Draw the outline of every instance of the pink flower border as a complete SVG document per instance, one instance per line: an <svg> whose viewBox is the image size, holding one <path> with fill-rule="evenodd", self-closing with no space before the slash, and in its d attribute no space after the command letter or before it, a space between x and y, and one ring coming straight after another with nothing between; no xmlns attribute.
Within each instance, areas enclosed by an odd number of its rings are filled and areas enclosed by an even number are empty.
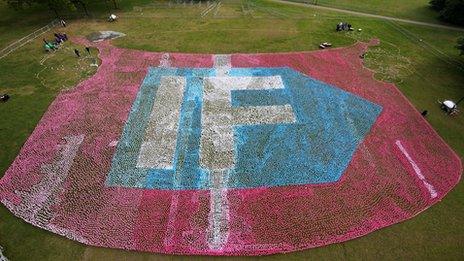
<svg viewBox="0 0 464 261"><path fill-rule="evenodd" d="M381 105L384 109L371 131L359 147L341 180L331 184L228 190L229 209L228 240L223 248L212 250L207 245L210 192L202 190L172 191L105 187L104 183L115 151L114 142L118 140L136 94L149 66L158 66L163 58L163 54L117 48L106 42L95 44L99 49L102 63L95 75L72 89L60 93L43 117L0 182L0 200L17 216L34 225L89 245L163 253L210 255L262 255L300 250L349 240L413 217L439 201L458 183L462 172L461 160L393 84L376 81L372 72L365 68L359 56L378 40L370 43L358 43L350 47L319 51L266 54L233 54L231 60L233 67L290 67L312 77L336 86ZM171 53L169 56L171 67L213 67L213 55ZM434 186L438 197L432 197L409 160L396 145L398 140L429 184ZM78 38L75 42L90 45L85 39Z"/></svg>

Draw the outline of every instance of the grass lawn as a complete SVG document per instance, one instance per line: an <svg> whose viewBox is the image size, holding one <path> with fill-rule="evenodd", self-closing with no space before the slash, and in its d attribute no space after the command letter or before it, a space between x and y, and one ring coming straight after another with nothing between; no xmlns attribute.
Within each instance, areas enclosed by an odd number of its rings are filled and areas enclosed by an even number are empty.
<svg viewBox="0 0 464 261"><path fill-rule="evenodd" d="M102 11L95 11L92 19L77 19L70 21L66 31L70 35L85 35L98 30L113 30L127 33L126 37L113 41L115 46L152 51L209 53L266 52L315 50L320 42L331 41L336 47L349 45L359 40L378 38L382 41L380 46L371 48L365 60L368 67L377 72L376 78L394 82L419 110L427 109L429 113L428 120L453 149L464 159L464 118L462 114L453 118L443 115L435 100L445 98L458 99L464 96L464 69L464 60L454 47L460 32L396 23L261 1L224 1L221 8L212 11L202 18L200 14L207 6L175 4L169 5L165 2L127 0L121 2L120 20L114 23L107 23L104 18L106 13ZM82 48L68 43L54 55L45 55L42 51L42 37L0 61L0 93L7 92L12 95L12 100L0 105L0 177L4 173L54 97L64 88L70 88L93 73L94 69L87 66L89 59L75 59L72 51L75 47ZM311 258L316 259L433 259L462 260L464 256L464 187L461 183L440 203L411 220L370 234L359 239L325 247L283 255L266 256L266 260ZM88 247L29 225L16 218L1 205L0 210L0 243L5 249L5 255L12 260L57 260L178 259L192 260L192 257L177 257ZM10 42L47 23L53 18L49 14L38 15L39 8L14 19L15 13L6 9L3 0L0 4L0 46L5 46ZM428 2L423 0L401 1L372 1L360 0L354 1L319 1L330 5L354 3L360 8L364 6L385 15L392 15L425 21L433 21L422 8ZM341 20L348 20L353 26L363 28L363 32L337 33L333 27ZM104 6L97 6L95 10L104 10ZM12 21L22 21L13 26Z"/></svg>
<svg viewBox="0 0 464 261"><path fill-rule="evenodd" d="M434 23L442 23L437 18L439 13L429 8L429 0L383 0L385 1L377 0L358 0L354 1L346 0L294 0L300 2L313 3L317 3L318 5L332 7L349 10L381 15L401 18Z"/></svg>

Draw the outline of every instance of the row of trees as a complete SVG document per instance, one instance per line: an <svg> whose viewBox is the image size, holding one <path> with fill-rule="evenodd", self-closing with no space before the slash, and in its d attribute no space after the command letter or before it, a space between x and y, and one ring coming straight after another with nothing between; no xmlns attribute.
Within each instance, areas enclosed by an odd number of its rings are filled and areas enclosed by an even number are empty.
<svg viewBox="0 0 464 261"><path fill-rule="evenodd" d="M464 25L464 0L432 0L428 3L430 3L431 8L439 12L440 18L447 22L453 23L459 25Z"/></svg>
<svg viewBox="0 0 464 261"><path fill-rule="evenodd" d="M66 10L70 11L74 11L80 8L84 11L87 16L89 15L88 8L89 3L96 2L98 0L5 0L9 6L15 9L19 10L29 6L36 5L36 4L46 6L50 10L58 17L60 16L60 12ZM107 4L110 2L117 10L118 6L116 0L101 0Z"/></svg>
<svg viewBox="0 0 464 261"><path fill-rule="evenodd" d="M440 18L445 21L459 25L464 25L464 0L430 0L430 4L431 8L439 12ZM460 55L464 55L464 37L460 37L457 42L457 48L461 51Z"/></svg>

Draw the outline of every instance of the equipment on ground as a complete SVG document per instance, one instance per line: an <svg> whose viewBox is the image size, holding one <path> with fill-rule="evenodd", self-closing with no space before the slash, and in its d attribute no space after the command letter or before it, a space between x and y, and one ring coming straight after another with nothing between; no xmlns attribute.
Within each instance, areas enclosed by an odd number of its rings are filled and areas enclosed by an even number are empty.
<svg viewBox="0 0 464 261"><path fill-rule="evenodd" d="M327 42L323 42L325 43L322 43L318 46L322 49L325 49L329 47L332 47L332 44Z"/></svg>
<svg viewBox="0 0 464 261"><path fill-rule="evenodd" d="M4 94L0 96L0 100L1 102L5 102L9 100L10 98L11 97L7 94Z"/></svg>
<svg viewBox="0 0 464 261"><path fill-rule="evenodd" d="M338 23L336 27L336 31L346 31L344 30L352 31L354 30L351 25L352 24L350 24L346 22L342 22Z"/></svg>
<svg viewBox="0 0 464 261"><path fill-rule="evenodd" d="M113 22L117 20L117 16L115 14L111 14L108 19L109 22Z"/></svg>
<svg viewBox="0 0 464 261"><path fill-rule="evenodd" d="M450 100L446 100L442 102L438 102L441 104L441 109L445 111L446 113L450 115L454 115L458 113L459 111L457 107L457 103L454 102Z"/></svg>

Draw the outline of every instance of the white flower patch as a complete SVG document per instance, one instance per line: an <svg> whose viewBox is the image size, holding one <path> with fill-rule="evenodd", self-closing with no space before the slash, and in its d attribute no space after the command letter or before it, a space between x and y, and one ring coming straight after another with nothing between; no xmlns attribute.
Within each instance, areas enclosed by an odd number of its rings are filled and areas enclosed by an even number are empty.
<svg viewBox="0 0 464 261"><path fill-rule="evenodd" d="M228 75L229 72L232 66L231 65L231 56L229 55L214 55L214 67L216 70L217 75L220 76Z"/></svg>
<svg viewBox="0 0 464 261"><path fill-rule="evenodd" d="M209 223L208 244L210 248L214 250L220 250L227 242L229 234L229 207L227 197L227 190L226 183L228 180L228 174L229 170L217 170L211 171L210 181L212 186L211 190L210 203Z"/></svg>
<svg viewBox="0 0 464 261"><path fill-rule="evenodd" d="M422 182L426 188L429 192L432 199L438 196L438 194L435 189L434 186L429 183L428 182L423 174L421 170L416 163L411 157L402 144L398 139L395 143L407 159L413 168L417 176Z"/></svg>
<svg viewBox="0 0 464 261"><path fill-rule="evenodd" d="M23 199L19 205L14 205L7 201L2 201L9 209L15 209L15 212L23 218L40 227L47 227L48 224L53 217L53 215L51 207L55 204L59 194L63 188L63 184L67 177L75 157L80 146L84 139L84 135L79 135L75 136L68 136L64 138L67 144L59 145L59 151L57 159L53 163L42 165L42 173L44 174L41 180L28 191L18 191L17 194Z"/></svg>
<svg viewBox="0 0 464 261"><path fill-rule="evenodd" d="M249 90L282 89L284 86L280 76L272 76L268 77L205 77L204 88L202 118L202 129L200 146L201 166L211 170L228 169L234 167L234 152L233 125L260 124L293 123L296 121L292 107L288 105L264 106L232 107L231 96L231 90Z"/></svg>
<svg viewBox="0 0 464 261"><path fill-rule="evenodd" d="M100 42L106 40L110 40L126 36L124 33L113 31L98 31L100 32L95 32L87 36L87 40L88 39L93 42Z"/></svg>
<svg viewBox="0 0 464 261"><path fill-rule="evenodd" d="M231 90L256 90L283 89L284 85L280 76L254 77L237 77L219 76L217 77L208 77L204 79L201 140L200 145L200 163L202 167L210 170L210 180L211 186L208 243L211 250L220 250L227 242L229 231L229 209L227 195L227 185L229 177L229 170L234 168L235 162L233 126L238 125L263 124L292 123L296 121L292 107L288 105L264 106L232 107ZM215 65L219 67L218 75L225 75L230 69L222 57L216 57Z"/></svg>
<svg viewBox="0 0 464 261"><path fill-rule="evenodd" d="M160 64L159 67L164 68L169 68L171 67L170 54L168 53L164 53L161 58L160 60Z"/></svg>
<svg viewBox="0 0 464 261"><path fill-rule="evenodd" d="M161 78L161 83L157 92L148 124L145 134L144 142L142 143L137 163L137 167L142 168L172 168L173 166L177 136L180 114L181 105L186 84L186 79L183 77L170 76Z"/></svg>

